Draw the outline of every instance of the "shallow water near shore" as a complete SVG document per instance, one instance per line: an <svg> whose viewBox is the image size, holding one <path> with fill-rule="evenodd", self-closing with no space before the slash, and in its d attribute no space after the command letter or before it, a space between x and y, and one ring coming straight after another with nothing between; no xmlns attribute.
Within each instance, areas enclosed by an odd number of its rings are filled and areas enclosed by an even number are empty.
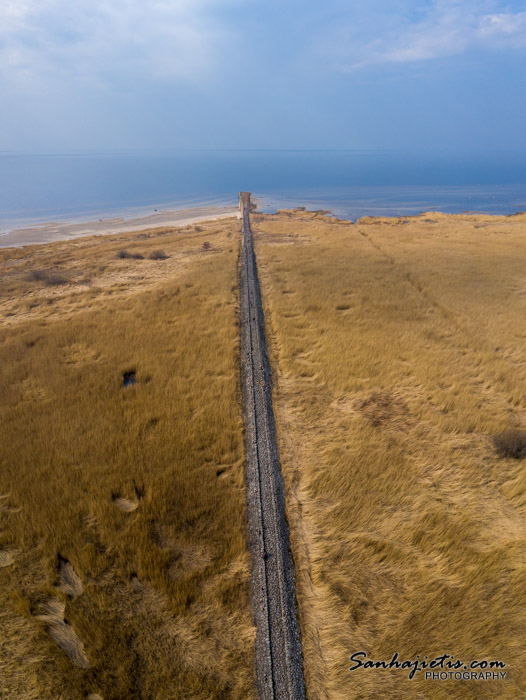
<svg viewBox="0 0 526 700"><path fill-rule="evenodd" d="M42 155L0 154L0 234L49 222L99 222L118 217L130 222L166 211L202 207L232 207L236 205L238 190L250 190L255 194L261 210L269 212L281 207L304 206L310 209L329 209L337 216L354 219L366 215L408 215L434 209L451 213L471 211L495 214L512 214L526 208L526 158L510 152L463 155L426 154L379 151L180 151L163 153L50 154Z"/></svg>
<svg viewBox="0 0 526 700"><path fill-rule="evenodd" d="M481 213L499 215L509 215L526 210L526 186L462 186L380 186L337 188L331 191L291 192L279 194L262 194L257 197L262 211L270 212L280 208L303 206L310 210L326 209L338 217L355 221L363 216L410 216L429 211L438 211L455 214L466 213Z"/></svg>

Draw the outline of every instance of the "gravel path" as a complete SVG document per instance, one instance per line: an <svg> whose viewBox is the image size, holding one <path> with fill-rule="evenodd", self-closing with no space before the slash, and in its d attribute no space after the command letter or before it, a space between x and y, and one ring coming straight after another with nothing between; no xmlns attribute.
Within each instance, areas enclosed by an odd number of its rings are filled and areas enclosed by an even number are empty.
<svg viewBox="0 0 526 700"><path fill-rule="evenodd" d="M278 453L272 403L271 374L266 349L263 313L250 225L250 193L241 193L243 220L243 247L240 288L241 298L241 331L242 377L246 424L247 486L249 545L252 557L252 587L254 616L256 627L256 665L258 696L262 699L305 699L302 665L302 656L294 590L294 573L284 506L283 486Z"/></svg>

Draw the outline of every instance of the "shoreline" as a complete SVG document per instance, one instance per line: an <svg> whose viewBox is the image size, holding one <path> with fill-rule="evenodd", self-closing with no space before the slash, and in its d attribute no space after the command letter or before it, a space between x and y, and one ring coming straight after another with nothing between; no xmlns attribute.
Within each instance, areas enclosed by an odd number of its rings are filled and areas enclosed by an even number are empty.
<svg viewBox="0 0 526 700"><path fill-rule="evenodd" d="M202 205L183 209L161 210L155 213L127 218L123 216L96 220L78 221L55 221L38 223L9 230L0 234L0 248L23 247L29 245L36 245L76 239L82 237L96 235L109 235L163 227L178 226L219 219L230 218L239 214L238 207Z"/></svg>
<svg viewBox="0 0 526 700"><path fill-rule="evenodd" d="M154 213L128 217L124 215L96 220L72 220L43 222L11 229L0 233L0 249L21 248L28 246L70 241L91 236L115 235L167 227L177 227L204 222L239 217L239 208L235 206L203 205L179 209L161 210ZM379 212L363 213L353 220L332 209L316 209L303 206L282 206L269 211L262 198L255 195L254 199L258 207L257 213L264 215L286 213L297 215L306 214L326 216L330 218L355 225L376 219L382 221L392 223L406 223L419 217L484 218L503 218L526 217L526 211L517 211L508 214L473 210L459 212L445 211L438 209L425 209L408 213Z"/></svg>

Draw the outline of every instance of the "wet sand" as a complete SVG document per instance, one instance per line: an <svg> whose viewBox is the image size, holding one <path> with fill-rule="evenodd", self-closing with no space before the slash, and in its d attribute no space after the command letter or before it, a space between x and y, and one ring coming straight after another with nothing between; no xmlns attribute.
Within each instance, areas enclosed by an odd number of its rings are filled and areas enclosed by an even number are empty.
<svg viewBox="0 0 526 700"><path fill-rule="evenodd" d="M215 206L203 206L185 209L160 211L154 214L141 217L127 218L120 217L93 221L75 222L67 221L42 223L15 229L0 235L0 248L11 247L20 247L26 245L47 243L63 240L69 240L88 235L100 235L122 233L144 229L149 229L170 226L179 226L198 222L231 217L240 213L237 207Z"/></svg>

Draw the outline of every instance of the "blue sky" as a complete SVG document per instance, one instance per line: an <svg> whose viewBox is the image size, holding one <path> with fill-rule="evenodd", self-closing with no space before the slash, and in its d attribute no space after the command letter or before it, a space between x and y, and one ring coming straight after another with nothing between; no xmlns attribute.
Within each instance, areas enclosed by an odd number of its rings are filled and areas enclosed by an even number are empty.
<svg viewBox="0 0 526 700"><path fill-rule="evenodd" d="M416 2L407 0L99 0L1 0L0 13L0 150L64 151L81 149L272 148L423 149L433 151L506 149L526 152L526 0L440 0Z"/></svg>

